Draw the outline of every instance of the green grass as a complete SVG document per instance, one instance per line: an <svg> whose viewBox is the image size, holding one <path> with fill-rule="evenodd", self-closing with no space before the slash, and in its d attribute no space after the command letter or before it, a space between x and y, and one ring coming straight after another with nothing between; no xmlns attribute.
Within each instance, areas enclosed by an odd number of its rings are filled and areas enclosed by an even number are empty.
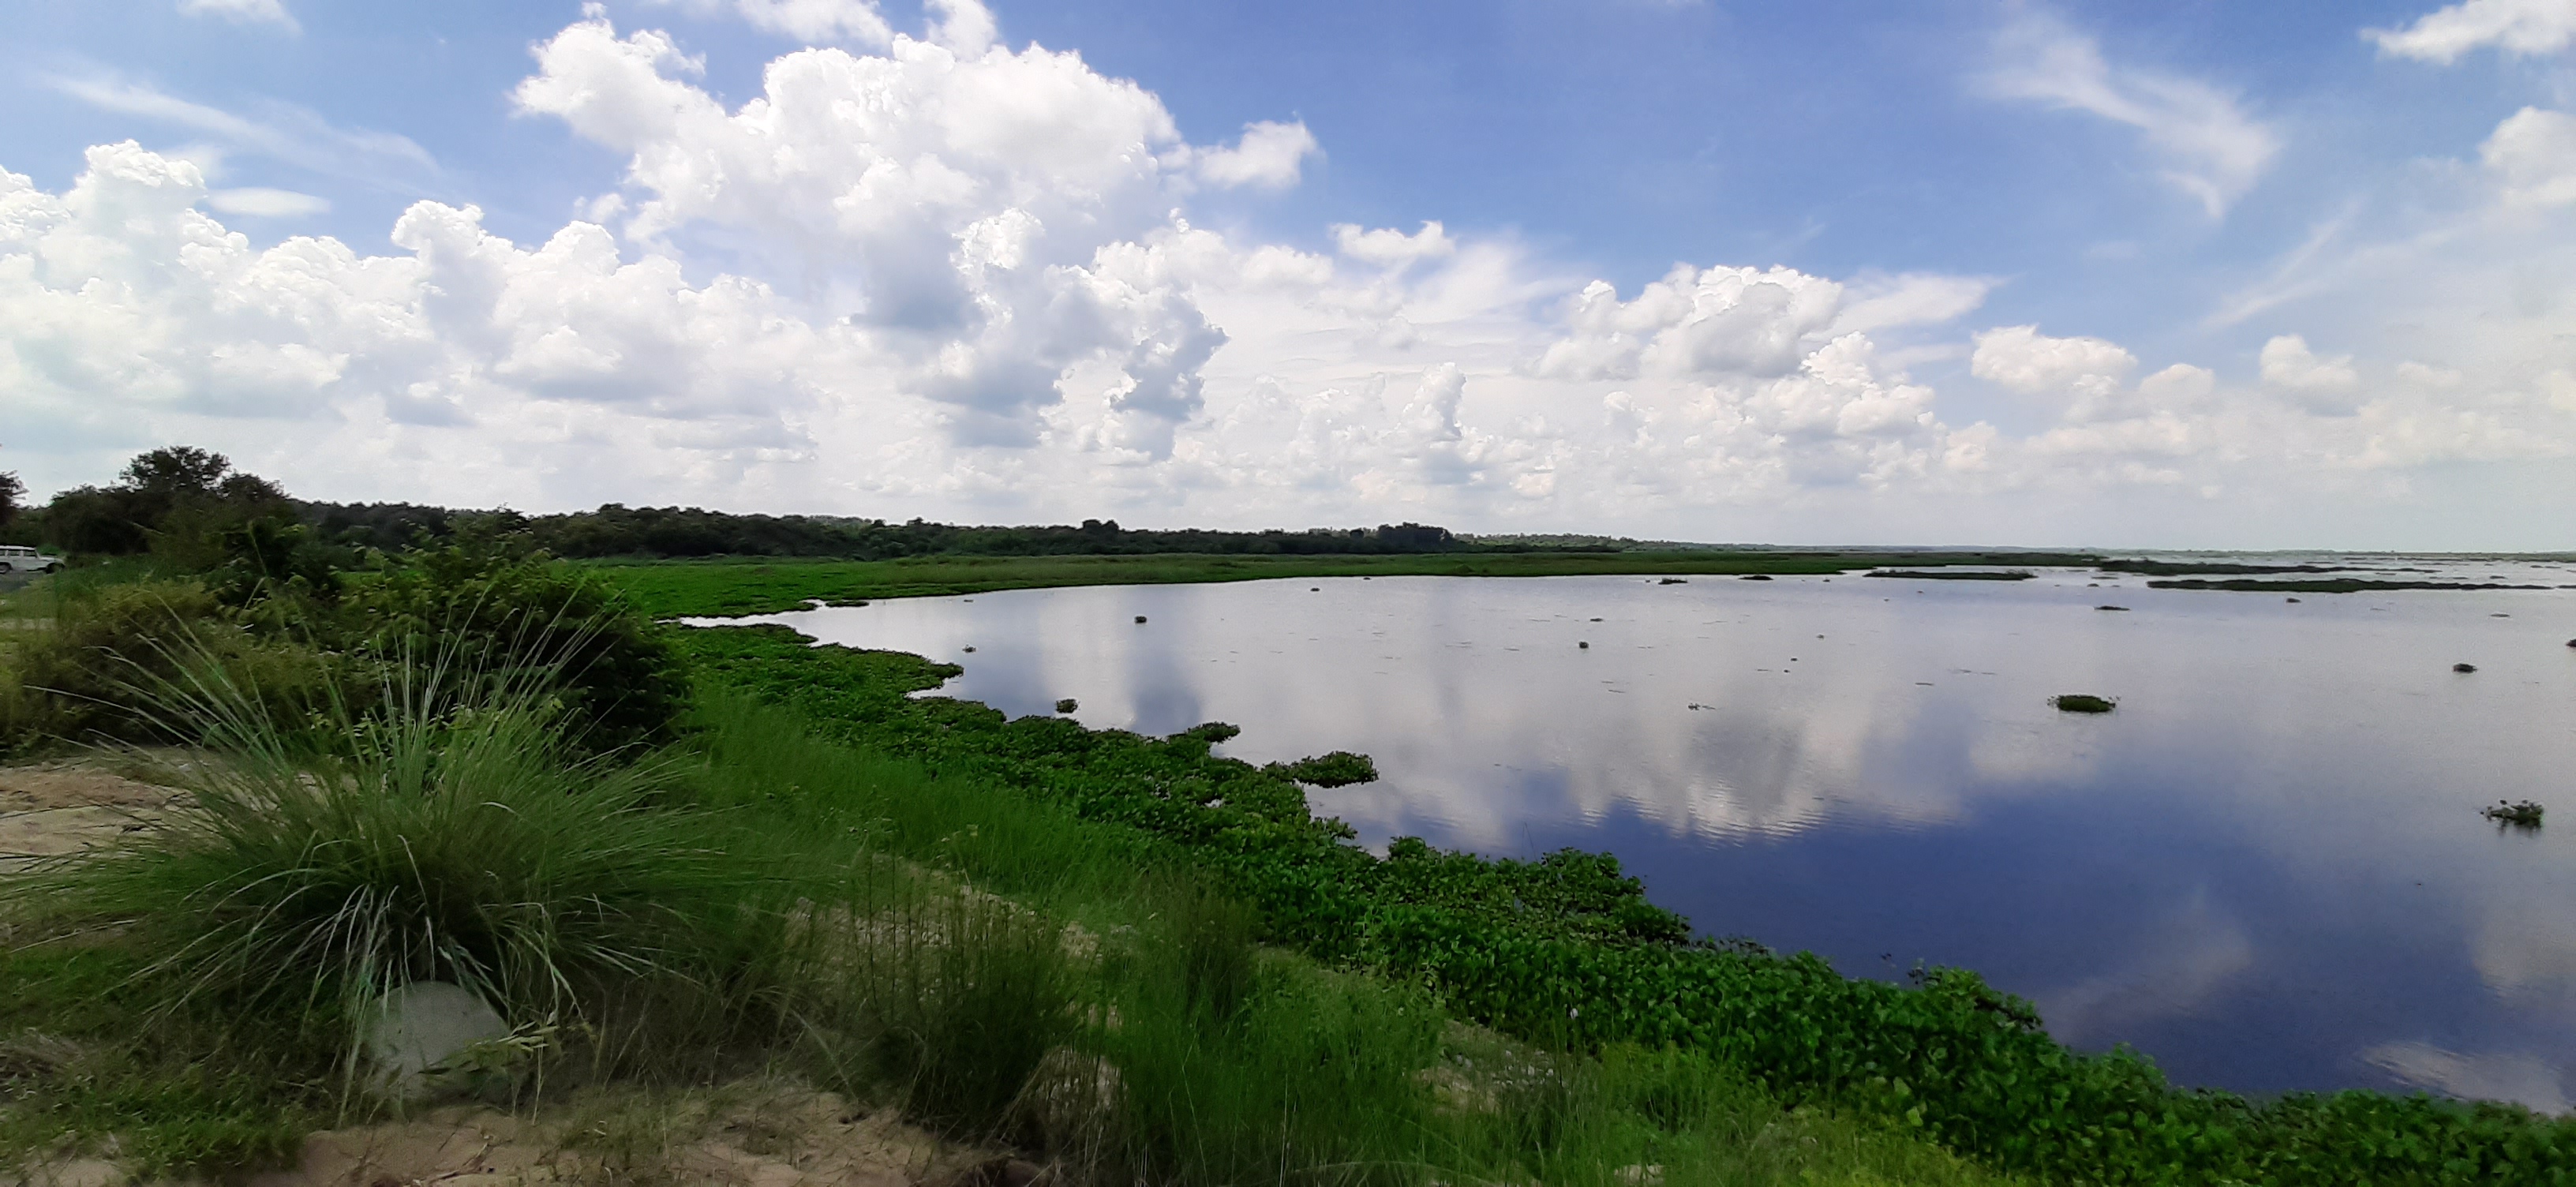
<svg viewBox="0 0 2576 1187"><path fill-rule="evenodd" d="M1421 984L1329 967L1255 943L1258 916L1204 877L1189 850L977 779L818 739L788 713L718 691L701 698L688 747L658 755L580 758L549 737L544 705L487 681L427 675L370 699L379 712L323 730L284 727L219 667L194 666L154 694L209 745L178 777L190 792L165 827L6 884L10 945L0 957L0 1163L115 1148L137 1171L219 1177L279 1163L308 1130L374 1116L355 1032L385 989L427 977L469 986L505 1015L529 1059L502 1082L525 1105L601 1085L678 1085L778 1073L895 1107L948 1135L1020 1144L1081 1182L1204 1184L1609 1181L1618 1165L1666 1165L1666 1183L2000 1183L1911 1135L1782 1107L1745 1080L1704 1061L1654 1067L1546 1053L1456 1025ZM1464 1084L1471 1107L1445 1103L1437 1082Z"/></svg>
<svg viewBox="0 0 2576 1187"><path fill-rule="evenodd" d="M626 592L638 607L657 617L720 616L774 613L803 608L809 601L843 604L878 598L958 595L1010 589L1123 584L1203 583L1284 578L1430 576L1521 577L1594 575L1835 574L1882 565L1940 566L1977 564L2086 565L2097 559L2088 555L1936 553L1918 554L1748 551L1694 551L1667 553L1453 553L1343 556L1103 555L1012 558L945 556L867 562L748 559L592 564L584 566Z"/></svg>

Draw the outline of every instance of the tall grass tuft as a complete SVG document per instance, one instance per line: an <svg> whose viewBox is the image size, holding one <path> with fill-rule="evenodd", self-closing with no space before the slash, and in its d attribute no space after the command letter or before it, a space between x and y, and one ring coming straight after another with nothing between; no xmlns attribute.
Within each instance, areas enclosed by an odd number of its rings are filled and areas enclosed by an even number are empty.
<svg viewBox="0 0 2576 1187"><path fill-rule="evenodd" d="M1049 1057L1076 1029L1075 986L1058 929L1042 917L1004 900L968 890L955 893L926 892L879 906L845 942L847 975L839 988L839 1031L856 1040L862 1058L853 1087L889 1092L915 1120L949 1135L973 1139L1014 1136L1013 1106Z"/></svg>
<svg viewBox="0 0 2576 1187"><path fill-rule="evenodd" d="M11 888L15 909L111 937L142 960L136 979L156 1013L210 1011L244 1020L236 1039L281 1053L332 1054L351 1073L373 1005L405 983L434 979L466 987L519 1029L599 1033L603 1007L644 981L745 993L745 918L758 915L767 879L750 853L728 850L721 819L664 804L668 768L568 755L541 679L490 679L436 663L398 667L361 716L336 692L306 721L285 721L227 666L198 653L149 692L171 733L203 739L204 751L168 773L186 792L159 829L55 863Z"/></svg>

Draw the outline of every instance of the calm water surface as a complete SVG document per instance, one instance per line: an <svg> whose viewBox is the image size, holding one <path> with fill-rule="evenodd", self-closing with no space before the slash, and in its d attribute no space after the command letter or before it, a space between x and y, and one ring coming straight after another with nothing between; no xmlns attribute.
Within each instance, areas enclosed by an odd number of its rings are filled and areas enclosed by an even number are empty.
<svg viewBox="0 0 2576 1187"><path fill-rule="evenodd" d="M825 642L916 652L966 667L942 692L1022 715L1076 697L1085 724L1161 734L1220 719L1246 728L1223 752L1257 762L1353 748L1376 758L1381 782L1312 795L1376 846L1399 834L1500 856L1574 846L1612 852L1703 932L1817 952L1851 975L1897 978L1918 961L1972 968L2038 1003L2056 1036L2088 1049L2134 1044L2181 1082L2250 1091L2409 1086L2565 1109L2576 1082L2576 628L2576 590L2299 595L2164 591L2071 570L2016 584L1875 579L1385 578L1050 590L897 601L769 616ZM2576 568L2549 564L2407 560L2441 578L2576 583ZM2552 826L2535 835L2502 831L2477 812L2502 796L2554 804ZM2067 691L2117 697L2118 711L2098 718L2054 712L2046 698Z"/></svg>

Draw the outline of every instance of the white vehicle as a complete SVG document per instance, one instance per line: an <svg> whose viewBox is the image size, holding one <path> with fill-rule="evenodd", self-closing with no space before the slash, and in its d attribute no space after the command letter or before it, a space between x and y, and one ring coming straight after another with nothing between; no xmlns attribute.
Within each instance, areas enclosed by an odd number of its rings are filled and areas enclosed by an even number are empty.
<svg viewBox="0 0 2576 1187"><path fill-rule="evenodd" d="M61 558L43 555L34 547L0 545L0 574L19 572L45 573L59 569L65 563Z"/></svg>

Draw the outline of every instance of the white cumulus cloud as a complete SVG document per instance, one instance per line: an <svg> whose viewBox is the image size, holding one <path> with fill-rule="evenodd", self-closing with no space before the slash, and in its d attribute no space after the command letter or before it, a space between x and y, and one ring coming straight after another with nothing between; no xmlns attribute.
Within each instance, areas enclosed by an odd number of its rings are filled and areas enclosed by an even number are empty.
<svg viewBox="0 0 2576 1187"><path fill-rule="evenodd" d="M2383 55L2413 58L2447 65L2477 49L2491 46L2510 54L2525 56L2557 53L2576 41L2576 5L2564 0L2464 0L2427 14L2404 28L2363 30L2363 36L2376 44Z"/></svg>
<svg viewBox="0 0 2576 1187"><path fill-rule="evenodd" d="M1320 153L1319 143L1302 121L1287 123L1265 121L1247 125L1235 147L1208 150L1199 155L1198 174L1212 184L1228 188L1245 186L1280 188L1298 183L1304 159Z"/></svg>
<svg viewBox="0 0 2576 1187"><path fill-rule="evenodd" d="M2051 337L2040 334L2035 325L1991 329L1977 334L1971 362L1972 373L2022 394L2059 394L2090 384L2118 384L2139 362L2128 350L2103 339L2087 337Z"/></svg>
<svg viewBox="0 0 2576 1187"><path fill-rule="evenodd" d="M2262 382L2284 392L2315 411L2332 414L2355 410L2354 397L2360 383L2351 355L2323 357L2314 353L2302 335L2279 335L2267 340L2258 357Z"/></svg>
<svg viewBox="0 0 2576 1187"><path fill-rule="evenodd" d="M93 480L131 449L183 439L221 448L314 494L550 507L618 500L998 520L1094 514L1230 525L1429 519L1485 528L1734 523L1787 506L1838 524L1873 507L1904 512L2007 490L2293 484L2457 460L2576 456L2576 380L2556 343L2566 309L2503 281L2423 294L2465 329L2366 359L2319 356L2294 335L2220 372L2030 325L1966 326L1998 282L1988 277L1683 264L1628 292L1502 237L1458 232L1438 221L1324 227L1324 251L1194 225L1221 148L1189 143L1157 96L1066 53L1004 45L979 4L933 4L921 29L781 54L746 99L718 99L691 46L590 15L538 44L518 105L625 159L621 181L552 233L505 239L463 202L414 202L375 255L330 237L296 236L261 247L224 220L288 218L312 209L290 192L212 188L201 164L126 144L96 147L76 181L58 193L0 172L0 387L32 482ZM243 116L108 79L88 93L249 152L357 155L364 136L267 110ZM1971 421L1910 366L1963 356L1976 379L2056 414L2028 434ZM2533 186L2526 136L2499 128L2494 174L2504 186ZM2296 323L2323 341L2373 340L2322 317Z"/></svg>
<svg viewBox="0 0 2576 1187"><path fill-rule="evenodd" d="M2502 199L2509 205L2554 207L2576 203L2576 116L2563 112L2526 107L2501 122L2480 148L2481 162L2500 184Z"/></svg>
<svg viewBox="0 0 2576 1187"><path fill-rule="evenodd" d="M1417 232L1409 235L1392 228L1364 229L1354 224L1336 224L1330 228L1336 249L1344 256L1369 264L1397 267L1450 256L1456 253L1456 245L1439 221L1425 221Z"/></svg>

